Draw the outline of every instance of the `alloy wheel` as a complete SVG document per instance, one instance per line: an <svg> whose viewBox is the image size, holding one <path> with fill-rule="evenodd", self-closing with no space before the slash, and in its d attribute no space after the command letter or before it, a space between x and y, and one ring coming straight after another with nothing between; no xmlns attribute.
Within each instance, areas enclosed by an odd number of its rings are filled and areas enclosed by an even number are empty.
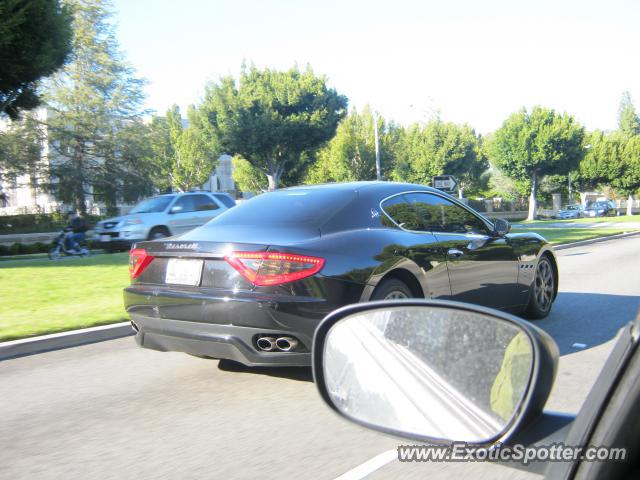
<svg viewBox="0 0 640 480"><path fill-rule="evenodd" d="M405 299L410 298L403 292L398 290L394 290L390 292L384 297L384 300L392 300Z"/></svg>
<svg viewBox="0 0 640 480"><path fill-rule="evenodd" d="M536 301L538 305L542 310L547 311L552 304L554 291L554 277L552 268L548 260L544 259L539 262L536 272L534 292Z"/></svg>

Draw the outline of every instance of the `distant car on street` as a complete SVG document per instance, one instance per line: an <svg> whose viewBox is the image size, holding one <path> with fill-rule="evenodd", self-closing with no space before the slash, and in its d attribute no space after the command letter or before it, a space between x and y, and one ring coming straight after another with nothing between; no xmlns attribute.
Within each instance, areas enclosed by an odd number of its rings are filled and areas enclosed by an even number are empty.
<svg viewBox="0 0 640 480"><path fill-rule="evenodd" d="M618 212L616 204L610 200L605 200L603 201L596 201L588 203L584 211L584 217L594 217L617 216Z"/></svg>
<svg viewBox="0 0 640 480"><path fill-rule="evenodd" d="M572 204L570 205L566 205L564 209L558 211L555 217L558 219L574 219L582 217L584 214L584 207L579 204Z"/></svg>
<svg viewBox="0 0 640 480"><path fill-rule="evenodd" d="M194 228L201 226L221 213L235 206L235 200L227 193L198 191L200 192L176 193L156 196L142 201L125 215L104 220L98 223L94 229L95 235L94 239L100 247L110 251L129 249L133 243L141 241L158 239L188 232Z"/></svg>

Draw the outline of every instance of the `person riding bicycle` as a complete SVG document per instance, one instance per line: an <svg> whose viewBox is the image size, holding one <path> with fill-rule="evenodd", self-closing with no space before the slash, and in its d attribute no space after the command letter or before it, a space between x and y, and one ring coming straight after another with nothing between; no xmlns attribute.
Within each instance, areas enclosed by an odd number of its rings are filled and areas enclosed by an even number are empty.
<svg viewBox="0 0 640 480"><path fill-rule="evenodd" d="M80 211L77 210L68 212L67 217L67 224L65 231L70 231L66 238L67 246L69 250L81 251L80 243L84 242L88 228L85 220Z"/></svg>

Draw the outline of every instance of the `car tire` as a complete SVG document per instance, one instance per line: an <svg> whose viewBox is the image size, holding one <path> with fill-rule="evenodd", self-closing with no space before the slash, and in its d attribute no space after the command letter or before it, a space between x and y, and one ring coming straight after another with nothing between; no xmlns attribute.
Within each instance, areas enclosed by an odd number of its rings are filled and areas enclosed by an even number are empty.
<svg viewBox="0 0 640 480"><path fill-rule="evenodd" d="M148 240L157 240L170 236L170 234L168 230L164 227L155 227L153 228L152 228L148 236Z"/></svg>
<svg viewBox="0 0 640 480"><path fill-rule="evenodd" d="M409 287L405 283L398 279L394 278L390 278L382 281L376 288L371 296L371 300L398 300L410 298L413 298L414 296Z"/></svg>
<svg viewBox="0 0 640 480"><path fill-rule="evenodd" d="M541 319L547 317L555 299L556 277L555 268L547 255L541 257L536 267L534 280L531 286L529 302L524 313L525 317L531 319Z"/></svg>

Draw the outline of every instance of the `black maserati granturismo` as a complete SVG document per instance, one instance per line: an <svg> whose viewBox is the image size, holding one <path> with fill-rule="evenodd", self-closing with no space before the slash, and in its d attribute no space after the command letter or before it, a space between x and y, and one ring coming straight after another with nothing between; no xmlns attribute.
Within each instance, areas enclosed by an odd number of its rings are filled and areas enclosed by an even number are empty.
<svg viewBox="0 0 640 480"><path fill-rule="evenodd" d="M124 290L124 301L140 346L163 351L180 351L203 357L233 360L248 365L309 365L312 340L317 324L330 312L347 304L380 299L427 298L453 299L519 313L534 319L547 316L558 291L558 267L552 248L541 236L531 233L512 234L505 220L490 221L460 201L440 191L420 185L384 182L359 182L289 188L259 195L229 210L203 226L179 236L135 244L130 253L131 285Z"/></svg>

